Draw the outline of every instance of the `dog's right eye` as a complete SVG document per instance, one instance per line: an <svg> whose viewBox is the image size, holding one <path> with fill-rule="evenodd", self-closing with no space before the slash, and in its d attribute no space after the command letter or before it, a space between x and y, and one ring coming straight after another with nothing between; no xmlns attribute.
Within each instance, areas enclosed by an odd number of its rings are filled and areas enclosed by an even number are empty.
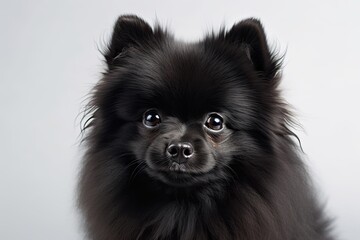
<svg viewBox="0 0 360 240"><path fill-rule="evenodd" d="M159 114L158 113L155 109L150 109L146 111L143 116L143 123L146 127L153 128L157 126L161 123L161 119Z"/></svg>

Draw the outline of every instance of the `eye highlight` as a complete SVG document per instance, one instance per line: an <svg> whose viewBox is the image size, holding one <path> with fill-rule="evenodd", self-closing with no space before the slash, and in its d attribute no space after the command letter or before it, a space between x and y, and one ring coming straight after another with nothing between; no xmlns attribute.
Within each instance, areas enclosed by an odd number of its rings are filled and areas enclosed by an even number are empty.
<svg viewBox="0 0 360 240"><path fill-rule="evenodd" d="M159 114L156 109L150 109L146 111L145 112L143 116L143 123L146 127L153 128L157 126L161 123L161 118Z"/></svg>
<svg viewBox="0 0 360 240"><path fill-rule="evenodd" d="M207 118L205 124L204 124L207 129L214 131L220 131L222 130L224 126L223 122L224 122L223 118L220 114L216 113L210 113Z"/></svg>

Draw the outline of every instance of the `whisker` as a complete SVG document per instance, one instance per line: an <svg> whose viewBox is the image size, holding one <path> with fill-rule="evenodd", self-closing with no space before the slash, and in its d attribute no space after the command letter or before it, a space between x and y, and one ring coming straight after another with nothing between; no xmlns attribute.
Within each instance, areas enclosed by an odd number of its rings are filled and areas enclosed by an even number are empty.
<svg viewBox="0 0 360 240"><path fill-rule="evenodd" d="M133 166L138 163L141 163L138 161L142 161L139 159L135 159L133 160L128 164L126 166L125 165L123 169L125 170L131 167L132 166Z"/></svg>
<svg viewBox="0 0 360 240"><path fill-rule="evenodd" d="M130 183L134 178L132 177L137 175L136 171L140 169L141 170L144 164L146 168L146 164L142 163L144 162L139 162L139 165L134 168L136 169L133 170L129 180Z"/></svg>
<svg viewBox="0 0 360 240"><path fill-rule="evenodd" d="M135 179L137 175L143 171L147 166L146 164L141 164L143 165L142 168L139 169L135 174L133 178L134 179Z"/></svg>

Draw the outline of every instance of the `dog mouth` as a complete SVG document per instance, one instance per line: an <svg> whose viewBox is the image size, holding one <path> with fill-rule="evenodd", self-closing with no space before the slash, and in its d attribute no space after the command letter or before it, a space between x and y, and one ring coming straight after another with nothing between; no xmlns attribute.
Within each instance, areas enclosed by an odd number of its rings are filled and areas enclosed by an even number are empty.
<svg viewBox="0 0 360 240"><path fill-rule="evenodd" d="M147 168L147 171L149 175L156 178L160 180L164 183L171 186L181 187L190 186L191 186L203 181L201 179L205 177L208 174L205 172L197 172L189 170L188 166L186 164L173 162L173 164L172 162L166 170L165 168L159 169Z"/></svg>
<svg viewBox="0 0 360 240"><path fill-rule="evenodd" d="M173 172L184 173L188 172L187 171L187 168L185 164L183 163L172 162L170 165L169 170Z"/></svg>
<svg viewBox="0 0 360 240"><path fill-rule="evenodd" d="M187 186L192 185L197 182L196 179L199 176L195 176L192 174L187 172L177 171L160 171L159 174L161 175L160 179L167 184L174 186L180 187L183 186Z"/></svg>

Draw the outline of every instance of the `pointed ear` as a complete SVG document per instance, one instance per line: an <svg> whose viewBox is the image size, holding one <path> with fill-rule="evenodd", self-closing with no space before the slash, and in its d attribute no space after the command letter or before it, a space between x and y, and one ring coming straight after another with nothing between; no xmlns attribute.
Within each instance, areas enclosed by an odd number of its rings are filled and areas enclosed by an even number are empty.
<svg viewBox="0 0 360 240"><path fill-rule="evenodd" d="M115 24L113 32L110 43L107 49L104 54L107 63L110 70L116 64L116 60L123 51L127 48L131 46L141 45L141 44L150 39L153 35L153 31L149 24L142 19L134 15L121 15Z"/></svg>
<svg viewBox="0 0 360 240"><path fill-rule="evenodd" d="M238 46L244 50L247 56L254 66L255 70L261 72L266 76L271 78L274 77L279 68L278 60L276 60L274 54L271 53L268 46L265 33L262 25L260 21L254 18L250 18L239 22L232 27L225 35L225 39L228 41L238 45Z"/></svg>

